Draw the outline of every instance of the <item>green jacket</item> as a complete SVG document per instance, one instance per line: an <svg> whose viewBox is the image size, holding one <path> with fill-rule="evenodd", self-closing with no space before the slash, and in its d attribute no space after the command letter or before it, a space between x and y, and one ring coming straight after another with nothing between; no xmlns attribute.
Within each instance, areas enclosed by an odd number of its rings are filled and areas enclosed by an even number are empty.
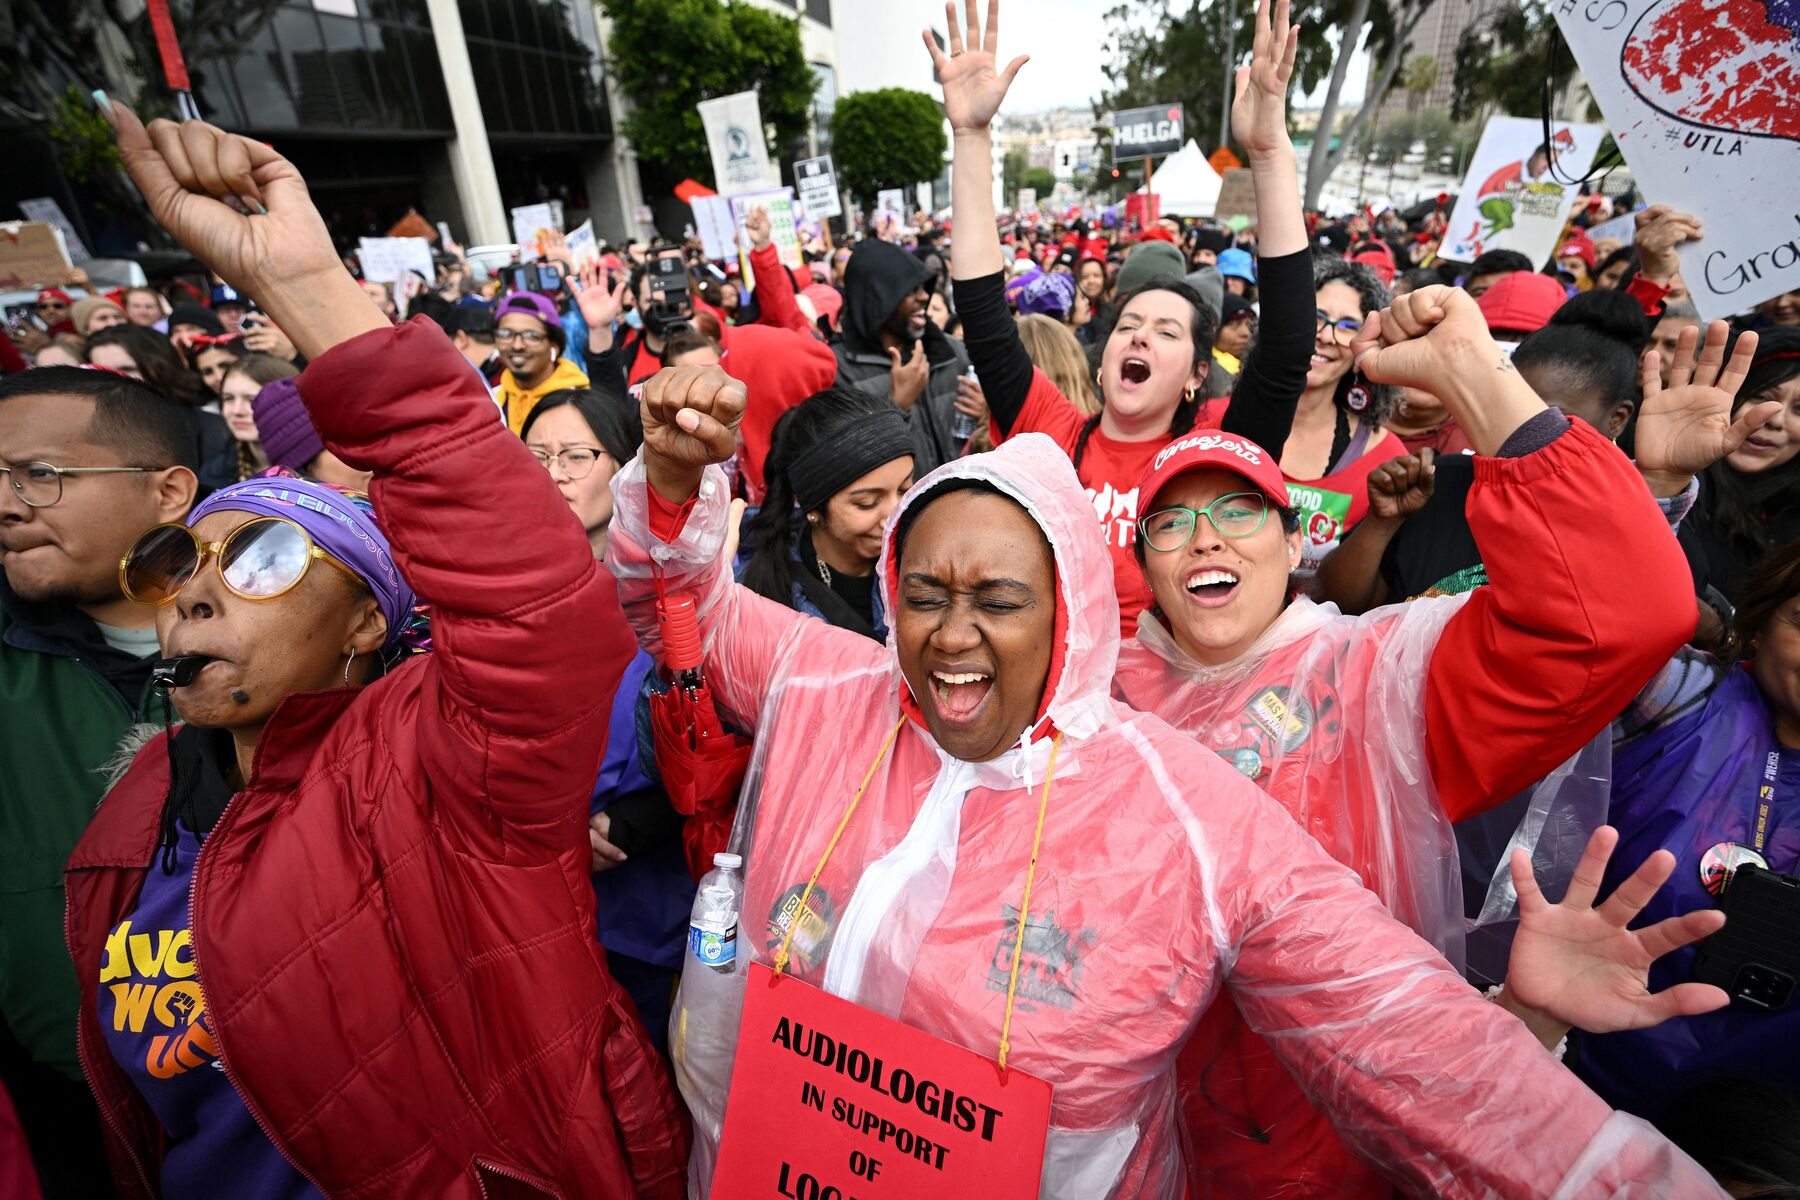
<svg viewBox="0 0 1800 1200"><path fill-rule="evenodd" d="M101 771L145 708L148 666L107 647L90 620L68 610L24 605L0 581L0 1016L31 1058L82 1079L76 1053L77 981L64 941L63 868L102 796L105 781ZM136 711L123 698L122 689L137 696Z"/></svg>

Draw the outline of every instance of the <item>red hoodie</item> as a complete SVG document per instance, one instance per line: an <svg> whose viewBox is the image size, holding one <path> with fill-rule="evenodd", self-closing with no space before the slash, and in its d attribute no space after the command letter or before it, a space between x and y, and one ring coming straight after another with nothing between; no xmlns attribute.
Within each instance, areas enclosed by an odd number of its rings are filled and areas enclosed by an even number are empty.
<svg viewBox="0 0 1800 1200"><path fill-rule="evenodd" d="M720 323L721 366L748 389L748 404L740 428L739 476L746 499L758 504L765 490L762 467L771 445L773 427L782 414L809 396L831 386L837 374L837 360L827 343L820 339L795 302L792 275L780 264L779 251L772 245L752 252L750 258L761 316L756 324L731 326L721 311L696 301L696 311L711 313ZM634 361L628 366L628 384L635 387L662 368L661 360L639 340Z"/></svg>

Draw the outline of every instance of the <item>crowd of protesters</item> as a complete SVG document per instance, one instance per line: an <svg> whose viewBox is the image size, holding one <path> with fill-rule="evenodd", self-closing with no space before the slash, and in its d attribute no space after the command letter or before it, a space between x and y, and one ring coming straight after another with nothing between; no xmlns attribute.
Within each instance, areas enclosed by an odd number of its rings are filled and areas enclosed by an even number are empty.
<svg viewBox="0 0 1800 1200"><path fill-rule="evenodd" d="M713 1183L728 1097L760 1086L733 1071L748 971L755 962L1052 1084L1042 1197L1800 1196L1799 909L1744 909L1749 873L1800 889L1800 292L1707 325L1685 293L1677 249L1701 223L1664 205L1586 195L1547 266L1505 249L1462 263L1439 258L1447 203L1343 215L1303 209L1286 112L1298 35L1285 0L1263 0L1231 114L1257 193L1250 223L994 210L990 126L1024 60L997 59L1000 6L970 3L928 47L954 140L949 213L807 235L791 268L765 211L748 214L733 263L708 263L697 243L620 243L579 259L553 230L512 269L481 279L446 236L434 279L392 286L359 277L278 149L212 128L107 110L126 167L160 226L214 274L206 289L43 287L0 361L0 1196L723 1196ZM689 918L715 854L743 865L734 961L703 960ZM1726 928L1762 975L1734 983L1697 970ZM1595 243L1587 228L1635 210L1630 244Z"/></svg>

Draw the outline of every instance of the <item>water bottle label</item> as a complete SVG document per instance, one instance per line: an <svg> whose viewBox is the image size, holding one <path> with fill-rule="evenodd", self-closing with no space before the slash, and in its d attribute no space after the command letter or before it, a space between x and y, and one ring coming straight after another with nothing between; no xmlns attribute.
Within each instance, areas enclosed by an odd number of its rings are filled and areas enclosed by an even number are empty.
<svg viewBox="0 0 1800 1200"><path fill-rule="evenodd" d="M724 967L734 963L736 949L737 925L733 924L724 931L705 929L697 925L690 925L689 940L690 952L702 963L711 967Z"/></svg>

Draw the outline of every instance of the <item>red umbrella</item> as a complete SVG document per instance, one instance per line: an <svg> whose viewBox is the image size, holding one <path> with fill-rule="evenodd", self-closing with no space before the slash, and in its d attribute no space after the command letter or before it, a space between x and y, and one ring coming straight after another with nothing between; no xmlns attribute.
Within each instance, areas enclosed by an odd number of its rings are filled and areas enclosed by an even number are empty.
<svg viewBox="0 0 1800 1200"><path fill-rule="evenodd" d="M684 817L683 842L691 873L697 881L712 867L712 855L726 848L736 813L736 797L750 758L751 744L725 729L700 668L704 656L692 596L683 594L658 599L658 617L663 639L665 665L675 678L670 691L650 697L653 734L658 768L671 803Z"/></svg>

